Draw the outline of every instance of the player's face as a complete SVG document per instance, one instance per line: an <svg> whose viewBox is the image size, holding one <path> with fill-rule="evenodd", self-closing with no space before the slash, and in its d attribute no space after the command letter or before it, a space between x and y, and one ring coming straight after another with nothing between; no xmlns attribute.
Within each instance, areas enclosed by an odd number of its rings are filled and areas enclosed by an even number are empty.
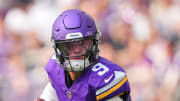
<svg viewBox="0 0 180 101"><path fill-rule="evenodd" d="M88 51L92 45L93 43L93 41L91 40L80 40L78 41L70 42L66 42L62 44L58 44L57 47L58 45L58 49L60 49L64 56L70 56L69 59L84 59L84 58L83 54L84 56Z"/></svg>

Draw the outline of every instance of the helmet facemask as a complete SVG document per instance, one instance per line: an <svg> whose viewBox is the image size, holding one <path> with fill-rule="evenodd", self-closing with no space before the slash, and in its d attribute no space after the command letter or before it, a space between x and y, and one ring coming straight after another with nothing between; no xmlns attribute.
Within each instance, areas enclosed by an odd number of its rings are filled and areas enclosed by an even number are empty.
<svg viewBox="0 0 180 101"><path fill-rule="evenodd" d="M57 60L61 67L63 67L65 70L70 71L76 72L83 71L87 68L97 60L99 50L98 45L97 35L95 33L95 36L86 37L82 38L79 38L67 40L53 40L55 52L56 52L56 56Z"/></svg>

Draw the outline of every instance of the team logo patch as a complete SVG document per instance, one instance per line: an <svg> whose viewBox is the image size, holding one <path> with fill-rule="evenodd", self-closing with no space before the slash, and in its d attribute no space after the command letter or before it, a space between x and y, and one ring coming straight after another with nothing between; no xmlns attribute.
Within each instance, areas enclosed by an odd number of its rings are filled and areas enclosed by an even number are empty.
<svg viewBox="0 0 180 101"><path fill-rule="evenodd" d="M70 91L66 91L66 93L69 99L72 99L72 93Z"/></svg>

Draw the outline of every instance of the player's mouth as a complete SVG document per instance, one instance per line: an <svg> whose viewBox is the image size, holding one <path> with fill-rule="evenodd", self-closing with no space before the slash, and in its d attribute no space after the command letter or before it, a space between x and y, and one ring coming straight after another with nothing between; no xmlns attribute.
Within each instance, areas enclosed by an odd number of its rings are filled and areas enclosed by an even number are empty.
<svg viewBox="0 0 180 101"><path fill-rule="evenodd" d="M73 60L79 60L84 59L84 56L79 56L77 57L71 57L68 59Z"/></svg>

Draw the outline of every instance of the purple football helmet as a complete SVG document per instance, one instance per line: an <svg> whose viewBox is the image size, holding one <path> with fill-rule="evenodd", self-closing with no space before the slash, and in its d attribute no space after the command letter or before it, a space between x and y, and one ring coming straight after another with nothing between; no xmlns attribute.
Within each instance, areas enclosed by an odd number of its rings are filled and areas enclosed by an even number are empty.
<svg viewBox="0 0 180 101"><path fill-rule="evenodd" d="M100 36L100 32L98 32L94 21L89 15L82 11L77 9L72 9L70 10L65 11L60 15L58 16L53 25L52 34L52 41L53 45L56 55L57 62L59 63L61 67L68 71L78 72L79 71L83 71L89 67L91 65L97 61L99 50L98 45ZM78 48L81 52L81 54L71 55L72 51L77 49L77 47L78 45ZM72 47L76 47L76 48L72 48Z"/></svg>

